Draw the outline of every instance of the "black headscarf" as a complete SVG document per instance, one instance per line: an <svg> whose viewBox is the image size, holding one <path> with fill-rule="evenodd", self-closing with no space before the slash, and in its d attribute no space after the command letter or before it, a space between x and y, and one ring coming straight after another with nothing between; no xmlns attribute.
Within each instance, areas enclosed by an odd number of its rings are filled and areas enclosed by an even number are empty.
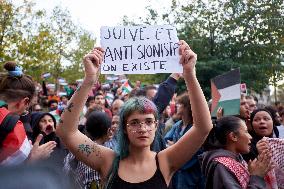
<svg viewBox="0 0 284 189"><path fill-rule="evenodd" d="M253 120L255 116L258 112L263 111L267 112L270 116L272 120L272 116L270 112L268 110L264 108L260 108L253 111L250 116L250 123L252 127L252 131L251 129L250 133L252 137L251 144L251 148L249 153L248 154L244 154L242 155L245 160L247 161L255 159L258 155L258 152L256 146L257 142L263 138L263 136L260 136L255 132L253 124ZM272 138L273 136L273 131L270 136L268 136L266 137ZM274 122L273 120L273 123L273 128L275 127Z"/></svg>

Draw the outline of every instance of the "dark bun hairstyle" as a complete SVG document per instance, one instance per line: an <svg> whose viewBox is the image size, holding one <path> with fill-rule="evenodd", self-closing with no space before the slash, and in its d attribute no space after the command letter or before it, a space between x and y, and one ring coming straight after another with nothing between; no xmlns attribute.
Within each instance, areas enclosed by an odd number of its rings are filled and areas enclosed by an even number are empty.
<svg viewBox="0 0 284 189"><path fill-rule="evenodd" d="M31 100L35 94L36 90L34 83L31 77L26 75L22 73L22 68L16 64L16 62L11 61L4 63L4 69L8 71L8 73L1 74L0 77L0 99L5 101L8 102L14 102L24 98L27 97Z"/></svg>

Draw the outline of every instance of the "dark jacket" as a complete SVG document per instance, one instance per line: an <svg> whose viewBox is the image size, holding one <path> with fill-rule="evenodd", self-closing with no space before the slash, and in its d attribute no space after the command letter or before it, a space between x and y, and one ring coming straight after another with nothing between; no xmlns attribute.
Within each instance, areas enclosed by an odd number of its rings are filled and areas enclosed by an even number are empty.
<svg viewBox="0 0 284 189"><path fill-rule="evenodd" d="M177 82L174 78L170 77L168 79L160 84L156 94L154 98L153 97L153 101L157 107L159 115L163 112L169 103L173 96L175 92Z"/></svg>
<svg viewBox="0 0 284 189"><path fill-rule="evenodd" d="M183 165L174 175L172 181L173 179L173 184L174 188L179 189L185 189L192 188L203 189L205 186L204 182L205 182L204 176L202 175L200 165L198 158L199 155L203 152L201 148L192 156L192 158ZM192 126L190 123L183 131L182 128L183 123L182 120L174 124L170 131L166 134L165 139L166 140L170 140L176 143Z"/></svg>
<svg viewBox="0 0 284 189"><path fill-rule="evenodd" d="M158 111L159 115L162 113L169 103L174 94L177 82L174 78L170 77L167 80L161 83L155 96L153 99L154 104L157 106ZM160 124L159 125L158 130L157 130L152 150L158 152L166 148L166 143L163 137L164 129L164 125Z"/></svg>
<svg viewBox="0 0 284 189"><path fill-rule="evenodd" d="M214 150L206 152L203 155L202 166L202 171L206 178L206 189L240 189L241 187L235 175L228 169L222 164L213 160L214 158L219 157L228 157L232 158L241 163L243 160L242 156L240 154L236 154L227 150L221 149L217 149L219 150ZM264 179L258 176L250 176L250 178L247 189L264 189L266 186Z"/></svg>
<svg viewBox="0 0 284 189"><path fill-rule="evenodd" d="M33 136L33 132L32 128L30 124L31 118L31 114L30 112L24 115L21 115L20 117L20 121L23 123L27 136L29 140L32 140Z"/></svg>
<svg viewBox="0 0 284 189"><path fill-rule="evenodd" d="M42 134L43 136L42 140L40 141L40 145L44 144L50 141L55 141L57 144L55 148L54 147L54 152L52 152L51 157L47 159L48 163L54 164L58 166L63 167L63 162L64 158L67 154L67 151L61 142L59 138L59 137L56 136L55 132L53 132L48 135L47 135L43 132L40 131L39 123L42 118L46 115L48 115L52 118L56 128L56 121L53 115L49 113L43 112L36 112L31 114L31 125L33 129L33 141L34 143L36 139L39 134Z"/></svg>

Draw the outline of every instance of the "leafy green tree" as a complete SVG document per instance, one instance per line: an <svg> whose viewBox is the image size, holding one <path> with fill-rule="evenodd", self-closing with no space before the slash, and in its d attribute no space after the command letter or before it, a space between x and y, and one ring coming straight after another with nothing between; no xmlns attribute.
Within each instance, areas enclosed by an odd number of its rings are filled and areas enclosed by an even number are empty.
<svg viewBox="0 0 284 189"><path fill-rule="evenodd" d="M82 63L82 59L84 56L86 54L91 50L94 48L95 42L94 38L89 32L82 30L78 36L79 40L77 43L76 48L72 49L70 54L70 58L69 56L68 59L72 64L69 66L67 66L62 75L62 76L70 82L74 82L78 79L80 79L84 77L83 67Z"/></svg>
<svg viewBox="0 0 284 189"><path fill-rule="evenodd" d="M32 3L27 1L23 1L23 3L16 6L10 1L4 1L0 1L0 56L0 62L4 62L10 60L17 60L18 51L18 47L21 43L23 40L23 35L26 31L25 24L27 15L30 14L30 10L33 5Z"/></svg>
<svg viewBox="0 0 284 189"><path fill-rule="evenodd" d="M13 37L13 30L12 25L14 18L15 13L13 10L13 6L11 3L4 1L2 2L1 0L0 5L0 13L1 11L0 18L0 61L2 62L6 60L8 58L5 52L7 51L7 47L9 46L9 42ZM0 68L1 70L2 68L2 67Z"/></svg>
<svg viewBox="0 0 284 189"><path fill-rule="evenodd" d="M50 17L50 21L48 24L49 30L53 40L52 42L53 44L50 50L50 51L54 53L55 57L54 61L49 67L54 77L54 81L57 85L57 81L63 72L63 64L65 60L66 62L71 55L72 45L73 39L74 39L76 35L75 35L78 30L72 20L70 14L67 10L63 10L59 7L58 6L53 9L52 16Z"/></svg>
<svg viewBox="0 0 284 189"><path fill-rule="evenodd" d="M218 0L206 1L192 1L188 2L173 0L170 9L161 13L148 7L150 14L144 23L151 23L150 20L155 23L159 20L175 25L178 29L179 38L187 41L198 55L197 74L203 88L207 97L210 98L210 80L211 78L237 67L241 67L241 80L246 83L249 88L259 92L270 83L274 83L283 78L284 70L280 64L280 60L283 55L283 38L284 33L283 30L284 2L280 0L272 1L266 0L244 1L239 0L233 1L224 1Z"/></svg>

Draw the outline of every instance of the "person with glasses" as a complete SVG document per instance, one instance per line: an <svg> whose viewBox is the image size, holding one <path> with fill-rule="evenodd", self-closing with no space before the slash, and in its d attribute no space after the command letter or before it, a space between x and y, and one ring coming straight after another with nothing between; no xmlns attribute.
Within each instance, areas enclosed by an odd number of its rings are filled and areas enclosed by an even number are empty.
<svg viewBox="0 0 284 189"><path fill-rule="evenodd" d="M169 188L171 179L174 173L185 163L192 157L204 142L212 127L211 119L208 107L204 96L196 76L195 67L197 56L190 48L185 41L179 41L180 62L183 67L183 74L189 93L194 124L184 136L176 143L170 147L157 153L151 150L157 129L158 111L154 103L150 100L144 97L138 97L130 98L123 106L120 113L120 120L118 132L118 140L119 144L117 152L102 146L95 143L90 139L78 131L77 124L81 110L82 110L89 91L98 78L100 66L103 61L104 49L97 47L84 57L83 62L85 69L85 77L80 89L76 91L69 103L67 109L62 115L60 123L57 128L57 133L70 151L80 160L99 172L105 187L114 189L119 188L153 188L158 189Z"/></svg>

